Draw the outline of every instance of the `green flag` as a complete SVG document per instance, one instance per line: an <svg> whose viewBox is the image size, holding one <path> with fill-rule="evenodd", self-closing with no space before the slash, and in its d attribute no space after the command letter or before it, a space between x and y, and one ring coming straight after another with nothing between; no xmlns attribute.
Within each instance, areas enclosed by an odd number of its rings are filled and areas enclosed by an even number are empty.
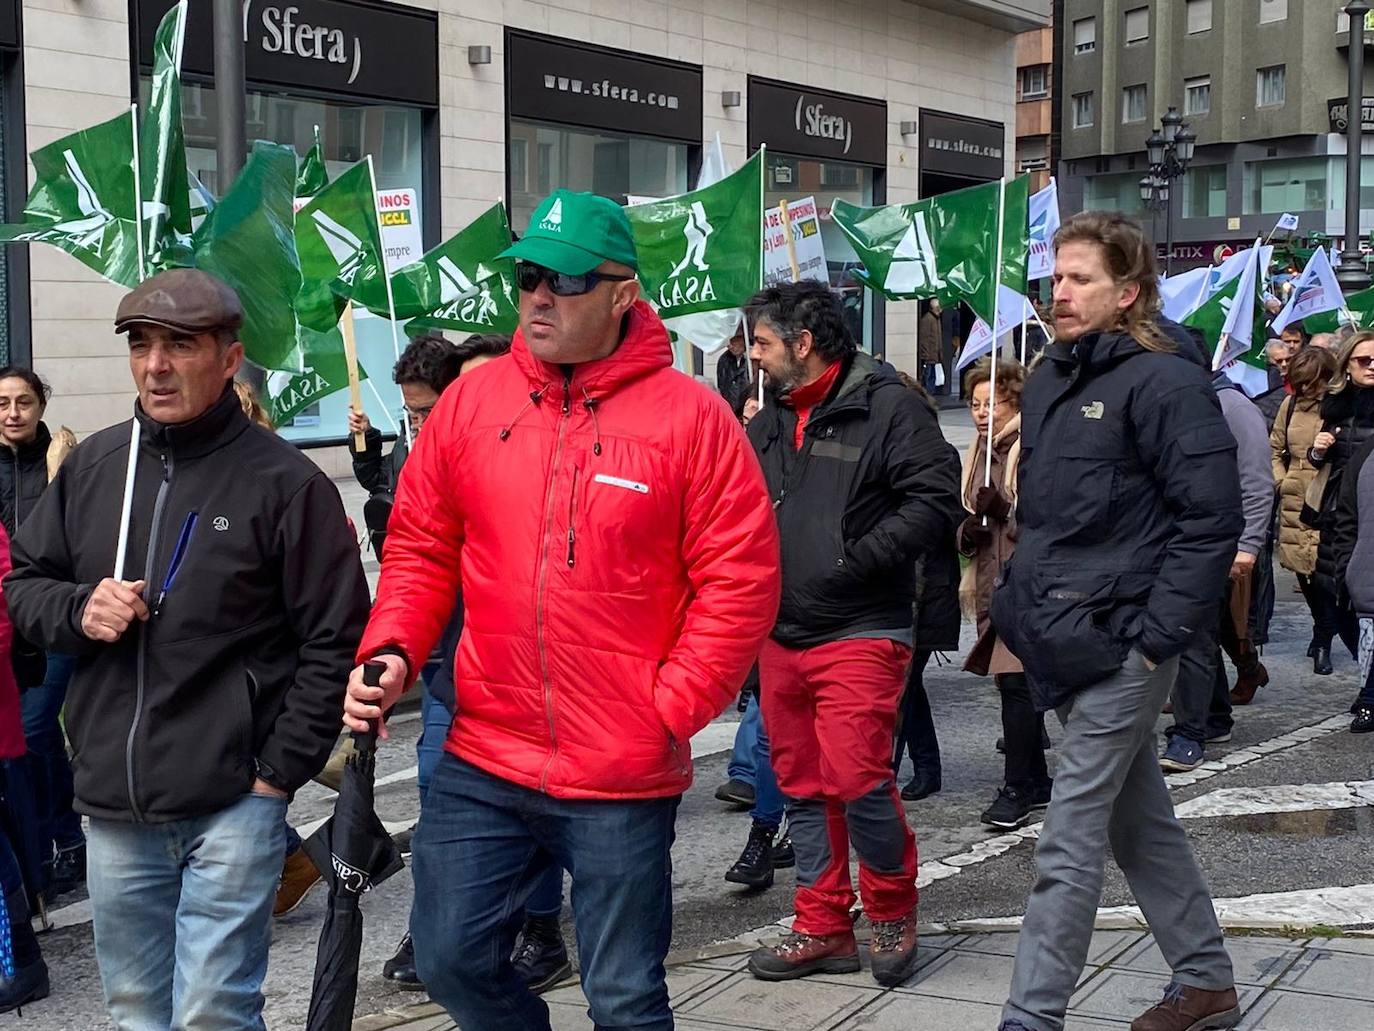
<svg viewBox="0 0 1374 1031"><path fill-rule="evenodd" d="M518 297L514 281L514 260L497 258L512 242L504 205L498 202L446 242L426 253L417 261L396 271L391 277L397 319L413 319L407 325L407 333L431 329L476 332L514 333L518 320ZM376 278L355 282L354 299L379 316L390 315L385 283Z"/></svg>
<svg viewBox="0 0 1374 1031"><path fill-rule="evenodd" d="M161 19L153 43L154 66L152 74L150 100L139 125L139 158L146 254L150 273L169 267L188 264L192 224L190 190L182 120L180 71L185 32L186 0L182 0Z"/></svg>
<svg viewBox="0 0 1374 1031"><path fill-rule="evenodd" d="M761 153L757 153L737 171L711 185L671 198L625 208L634 232L639 261L639 277L649 300L664 318L742 306L762 285L763 199Z"/></svg>
<svg viewBox="0 0 1374 1031"><path fill-rule="evenodd" d="M1001 284L1023 295L1026 287L1028 176L1001 185L995 182L948 193L914 203L865 208L837 199L832 208L832 219L851 242L864 268L858 277L890 299L937 297L947 302L964 299L979 317L990 323L994 319L999 192L1004 194Z"/></svg>
<svg viewBox="0 0 1374 1031"><path fill-rule="evenodd" d="M268 406L274 425L281 427L310 406L335 393L349 388L342 332L336 326L323 334L301 326L298 342L302 359L302 371L276 371L267 378ZM367 379L367 373L359 363L359 379Z"/></svg>
<svg viewBox="0 0 1374 1031"><path fill-rule="evenodd" d="M300 324L324 333L336 325L355 282L365 282L386 274L376 212L371 167L365 160L354 165L317 194L295 216L295 235L303 284L295 305Z"/></svg>
<svg viewBox="0 0 1374 1031"><path fill-rule="evenodd" d="M131 289L141 281L134 217L133 146L132 115L127 111L111 119L59 139L31 153L36 177L24 208L24 223L0 226L0 241L44 242L60 248L107 279Z"/></svg>
<svg viewBox="0 0 1374 1031"><path fill-rule="evenodd" d="M1353 317L1357 328L1361 330L1374 329L1374 287L1371 287L1345 296L1345 309L1327 312L1305 318L1302 324L1305 331L1310 334L1336 332Z"/></svg>
<svg viewBox="0 0 1374 1031"><path fill-rule="evenodd" d="M295 195L299 198L312 197L327 186L329 181L318 126L314 130L314 142L301 161L296 180Z"/></svg>
<svg viewBox="0 0 1374 1031"><path fill-rule="evenodd" d="M241 335L249 361L268 369L301 368L293 303L300 290L301 276L293 232L293 189L295 178L295 151L289 146L258 142L239 176L198 228L193 239L194 266L218 276L237 290L245 314Z"/></svg>

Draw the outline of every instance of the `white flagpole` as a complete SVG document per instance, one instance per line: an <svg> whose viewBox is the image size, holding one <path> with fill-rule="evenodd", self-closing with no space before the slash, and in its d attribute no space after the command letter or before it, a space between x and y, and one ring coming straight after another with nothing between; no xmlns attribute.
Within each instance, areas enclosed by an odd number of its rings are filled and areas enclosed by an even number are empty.
<svg viewBox="0 0 1374 1031"><path fill-rule="evenodd" d="M1021 335L1020 362L1024 368L1027 364L1028 351L1027 336L1027 327L1028 323L1023 310L1020 328Z"/></svg>
<svg viewBox="0 0 1374 1031"><path fill-rule="evenodd" d="M1053 343L1055 338L1054 335L1043 321L1032 305L1031 310L1032 317L1045 335L1047 343Z"/></svg>
<svg viewBox="0 0 1374 1031"><path fill-rule="evenodd" d="M136 415L131 421L130 448L127 463L113 578L120 581L124 580L138 454L141 441L141 425ZM138 121L138 106L136 102L131 105L132 169L134 184L134 213L138 276L141 283L146 275L146 263L142 219L142 200Z"/></svg>
<svg viewBox="0 0 1374 1031"><path fill-rule="evenodd" d="M999 182L996 228L995 263L993 276L994 284L994 305L992 314L993 344L990 359L989 404L989 414L986 446L984 486L991 486L993 438L993 415L997 399L996 372L999 357L998 353L1000 342L997 336L1001 280L1001 264L1003 257L1003 244L1005 188L1006 182L1004 176ZM982 525L987 526L988 520L985 514Z"/></svg>
<svg viewBox="0 0 1374 1031"><path fill-rule="evenodd" d="M393 290L390 273L386 266L384 249L378 256L385 284L394 355L398 361L401 354L400 341ZM372 196L372 204L377 227L379 245L382 241L382 226L375 198L377 190L372 156L369 152L367 159ZM413 447L413 435L409 417L403 419L407 448Z"/></svg>

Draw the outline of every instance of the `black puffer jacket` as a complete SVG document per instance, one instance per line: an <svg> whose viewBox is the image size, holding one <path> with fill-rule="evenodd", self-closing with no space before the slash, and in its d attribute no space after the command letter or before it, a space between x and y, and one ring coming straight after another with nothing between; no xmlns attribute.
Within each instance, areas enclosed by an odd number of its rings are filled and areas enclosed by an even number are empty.
<svg viewBox="0 0 1374 1031"><path fill-rule="evenodd" d="M1323 496L1317 528L1321 530L1314 579L1327 591L1334 594L1339 593L1336 548L1329 530L1341 490L1341 483L1352 458L1365 442L1374 437L1374 388L1359 388L1349 384L1345 389L1324 398L1321 411L1324 431L1336 433L1335 442L1319 461L1311 452L1308 458L1319 467L1330 465L1330 473Z"/></svg>
<svg viewBox="0 0 1374 1031"><path fill-rule="evenodd" d="M1244 523L1234 442L1206 373L1197 363L1177 354L1151 352L1123 333L1092 333L1074 345L1050 345L1044 363L1030 376L1022 395L1020 477L1038 489L1021 493L1018 506L1019 541L994 593L991 616L998 634L1025 667L1036 704L1042 711L1062 703L1076 691L1115 674L1133 646L1156 663L1178 654L1216 612Z"/></svg>
<svg viewBox="0 0 1374 1031"><path fill-rule="evenodd" d="M916 558L948 549L962 512L958 497L959 458L954 448L945 441L932 409L900 381L892 367L859 352L842 371L830 396L809 414L800 451L793 448L797 414L786 406L768 405L750 423L747 433L760 456L781 533L782 601L773 638L789 647L809 647L872 630L900 630L912 627Z"/></svg>
<svg viewBox="0 0 1374 1031"><path fill-rule="evenodd" d="M15 449L0 446L0 519L8 535L13 538L19 526L33 510L48 484L47 454L53 439L45 423L39 422L35 439Z"/></svg>

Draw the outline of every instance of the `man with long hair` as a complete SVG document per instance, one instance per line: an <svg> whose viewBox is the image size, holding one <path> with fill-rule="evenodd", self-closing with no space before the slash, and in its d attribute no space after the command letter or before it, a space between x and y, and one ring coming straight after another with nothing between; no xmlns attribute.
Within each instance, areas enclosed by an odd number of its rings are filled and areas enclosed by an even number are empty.
<svg viewBox="0 0 1374 1031"><path fill-rule="evenodd" d="M1153 250L1137 223L1122 216L1088 211L1067 220L1055 236L1054 309L1057 336L1022 395L1021 477L1038 488L1018 496L1019 540L992 600L992 619L999 636L1023 664L1036 708L1056 710L1066 732L1037 855L1037 878L1025 917L1001 1031L1059 1031L1086 959L1102 887L1108 842L1174 975L1162 1001L1132 1023L1133 1031L1191 1031L1233 1027L1240 1018L1231 965L1202 872L1174 811L1154 750L1154 724L1178 673L1179 655L1217 610L1243 525L1236 447L1208 378L1195 362L1176 352L1193 348L1161 320Z"/></svg>

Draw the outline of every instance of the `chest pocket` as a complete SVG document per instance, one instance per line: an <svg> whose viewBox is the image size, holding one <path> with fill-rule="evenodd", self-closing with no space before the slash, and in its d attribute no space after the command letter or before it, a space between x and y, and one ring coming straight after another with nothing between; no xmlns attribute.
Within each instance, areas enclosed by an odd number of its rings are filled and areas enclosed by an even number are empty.
<svg viewBox="0 0 1374 1031"><path fill-rule="evenodd" d="M1055 521L1083 542L1100 542L1109 538L1121 509L1128 454L1125 443L1111 424L1088 427L1066 427L1073 435L1058 448L1053 470L1052 510ZM1077 420L1076 412L1069 417Z"/></svg>

